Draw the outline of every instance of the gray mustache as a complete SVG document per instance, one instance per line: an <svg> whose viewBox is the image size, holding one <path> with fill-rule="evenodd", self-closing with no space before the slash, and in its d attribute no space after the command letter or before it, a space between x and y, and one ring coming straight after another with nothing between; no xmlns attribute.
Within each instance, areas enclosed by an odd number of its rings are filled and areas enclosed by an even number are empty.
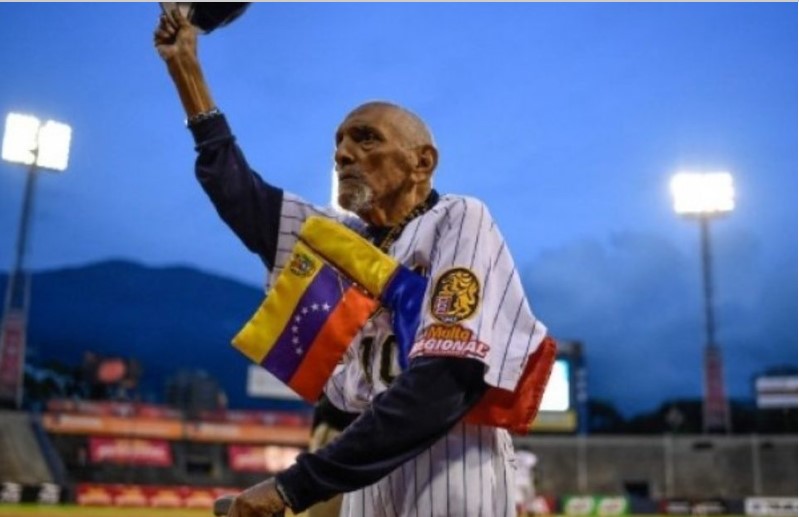
<svg viewBox="0 0 799 517"><path fill-rule="evenodd" d="M343 177L350 178L358 180L362 180L364 176L362 170L357 167L349 167L345 169L341 169L336 166L335 171L339 180Z"/></svg>

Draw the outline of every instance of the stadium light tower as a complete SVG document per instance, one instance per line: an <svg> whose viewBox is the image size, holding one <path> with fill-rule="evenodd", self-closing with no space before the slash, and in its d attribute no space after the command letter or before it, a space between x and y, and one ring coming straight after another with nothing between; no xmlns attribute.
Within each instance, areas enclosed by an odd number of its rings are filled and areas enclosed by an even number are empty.
<svg viewBox="0 0 799 517"><path fill-rule="evenodd" d="M14 263L8 279L2 322L0 326L0 405L20 407L22 403L24 362L26 341L27 318L30 291L24 265L35 184L39 169L63 172L67 167L71 134L71 126L50 120L42 123L35 117L10 112L6 119L2 148L2 159L9 162L28 166L23 202L18 231Z"/></svg>
<svg viewBox="0 0 799 517"><path fill-rule="evenodd" d="M712 219L722 216L732 211L734 207L734 190L732 177L728 172L696 173L681 172L672 176L671 185L675 211L680 215L693 219L697 219L700 223L706 341L704 356L704 379L703 428L704 432L717 431L729 432L730 428L730 414L724 387L721 351L715 337L715 319L713 305L713 282L709 224Z"/></svg>

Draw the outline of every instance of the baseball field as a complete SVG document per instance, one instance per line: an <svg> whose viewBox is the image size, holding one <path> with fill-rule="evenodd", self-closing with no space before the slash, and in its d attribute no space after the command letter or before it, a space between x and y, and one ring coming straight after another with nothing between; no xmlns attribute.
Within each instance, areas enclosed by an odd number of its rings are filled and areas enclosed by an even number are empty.
<svg viewBox="0 0 799 517"><path fill-rule="evenodd" d="M0 505L0 517L28 517L32 516L49 517L178 517L211 517L211 511L198 509L157 509L97 507L83 507L71 505L50 506L32 505ZM625 517L674 517L663 515L630 516ZM737 516L722 516L726 517L739 517ZM287 517L292 514L287 513Z"/></svg>
<svg viewBox="0 0 799 517"><path fill-rule="evenodd" d="M212 517L212 511L204 509L155 509L133 508L101 507L86 507L71 505L48 506L42 505L36 505L0 504L0 517L29 517L33 516L44 517L166 517ZM292 514L286 513L287 517Z"/></svg>
<svg viewBox="0 0 799 517"><path fill-rule="evenodd" d="M46 506L41 505L0 505L0 517L29 517L33 516L50 517L66 517L70 516L87 517L132 517L136 516L147 517L211 517L211 511L202 509L154 509L99 507L83 507L72 505Z"/></svg>

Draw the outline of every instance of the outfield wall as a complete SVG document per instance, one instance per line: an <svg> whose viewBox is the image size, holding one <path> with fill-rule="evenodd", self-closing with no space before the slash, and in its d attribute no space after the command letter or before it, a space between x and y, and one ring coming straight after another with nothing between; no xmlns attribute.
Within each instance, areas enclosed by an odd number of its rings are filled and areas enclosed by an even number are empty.
<svg viewBox="0 0 799 517"><path fill-rule="evenodd" d="M537 489L542 494L605 494L628 495L652 498L740 498L750 496L797 496L797 437L788 435L719 436L713 435L617 436L558 436L533 435L514 439L517 446L527 447L538 456Z"/></svg>

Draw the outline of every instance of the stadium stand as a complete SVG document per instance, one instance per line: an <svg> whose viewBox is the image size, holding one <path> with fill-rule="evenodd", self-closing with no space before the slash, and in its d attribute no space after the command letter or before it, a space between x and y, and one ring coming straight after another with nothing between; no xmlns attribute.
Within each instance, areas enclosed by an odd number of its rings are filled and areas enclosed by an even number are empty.
<svg viewBox="0 0 799 517"><path fill-rule="evenodd" d="M37 484L54 482L37 441L29 414L25 412L7 411L0 411L0 481L11 481L22 484Z"/></svg>
<svg viewBox="0 0 799 517"><path fill-rule="evenodd" d="M192 417L172 407L139 403L59 400L50 402L40 417L46 437L41 446L46 452L48 443L57 454L67 473L67 483L57 481L77 504L209 507L215 495L242 489L287 466L308 442L311 415L279 411L196 410ZM596 435L539 433L513 439L538 455L537 490L552 511L568 513L590 503L609 516L609 509L627 508L631 513L670 513L677 510L704 514L721 508L725 514L743 514L744 503L795 505L797 492L797 437L789 435ZM30 418L18 413L12 419L2 415L0 431L0 475L25 468L27 484L48 480L45 461L37 449ZM29 456L38 458L45 477L31 475ZM5 450L21 451L33 448L36 454L24 453L25 461ZM25 445L12 443L20 434L30 442Z"/></svg>
<svg viewBox="0 0 799 517"><path fill-rule="evenodd" d="M738 498L752 496L797 497L797 437L788 435L679 435L645 436L620 435L608 436L554 436L532 435L515 439L516 443L527 447L538 456L540 492L546 494L613 494L633 496L640 495L656 499L676 497L687 498Z"/></svg>
<svg viewBox="0 0 799 517"><path fill-rule="evenodd" d="M61 486L68 484L69 480L69 476L63 461L60 455L54 446L49 436L43 427L41 422L40 415L34 414L30 416L34 436L51 475L54 484Z"/></svg>
<svg viewBox="0 0 799 517"><path fill-rule="evenodd" d="M43 425L72 482L88 484L109 483L148 486L176 486L209 487L230 486L243 488L262 480L264 476L282 467L307 444L310 433L310 415L293 412L247 411L196 411L193 418L173 408L151 404L97 401L51 400L42 416Z"/></svg>

